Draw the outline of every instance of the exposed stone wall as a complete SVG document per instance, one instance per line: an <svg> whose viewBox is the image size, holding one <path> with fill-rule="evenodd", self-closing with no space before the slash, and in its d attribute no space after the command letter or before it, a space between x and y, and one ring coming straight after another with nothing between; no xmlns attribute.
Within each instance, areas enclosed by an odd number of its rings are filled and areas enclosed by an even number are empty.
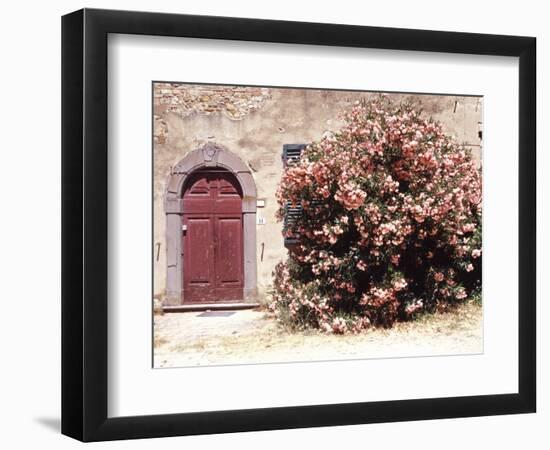
<svg viewBox="0 0 550 450"><path fill-rule="evenodd" d="M275 218L276 209L275 191L282 172L281 152L284 144L312 142L321 138L323 134L341 127L340 114L358 100L378 94L373 93L327 90L219 86L155 83L154 90L154 237L155 250L154 273L154 290L157 297L164 295L166 271L165 220L163 201L167 181L173 167L189 152L209 142L220 144L242 159L251 170L258 190L258 199L264 200L264 206L257 209L257 217L263 224L257 224L257 252L258 286L261 293L271 286L273 266L286 255L281 234L282 226ZM482 99L476 97L388 94L398 100L410 100L420 104L425 114L441 122L446 132L471 149L480 164L481 158Z"/></svg>
<svg viewBox="0 0 550 450"><path fill-rule="evenodd" d="M172 83L155 83L154 96L155 113L159 119L161 115L168 112L176 114L183 118L195 114L221 114L233 120L240 120L250 113L260 108L271 97L269 88L253 87L225 86L207 85L191 85Z"/></svg>

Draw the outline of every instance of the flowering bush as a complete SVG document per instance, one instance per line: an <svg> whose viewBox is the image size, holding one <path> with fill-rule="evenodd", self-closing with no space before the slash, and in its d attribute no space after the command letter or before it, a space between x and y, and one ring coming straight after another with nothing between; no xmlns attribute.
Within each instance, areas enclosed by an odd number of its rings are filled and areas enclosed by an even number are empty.
<svg viewBox="0 0 550 450"><path fill-rule="evenodd" d="M287 223L284 232L287 236L299 236L299 246L275 268L273 301L270 306L280 320L297 328L312 327L335 333L356 332L372 325L390 326L397 320L407 320L422 311L432 311L462 302L471 295L480 293L481 280L481 177L469 151L444 134L440 124L424 118L412 105L392 103L387 97L382 96L370 101L358 103L346 114L344 128L306 147L300 160L286 167L278 188L279 219L283 219L286 205L302 205L301 214Z"/></svg>

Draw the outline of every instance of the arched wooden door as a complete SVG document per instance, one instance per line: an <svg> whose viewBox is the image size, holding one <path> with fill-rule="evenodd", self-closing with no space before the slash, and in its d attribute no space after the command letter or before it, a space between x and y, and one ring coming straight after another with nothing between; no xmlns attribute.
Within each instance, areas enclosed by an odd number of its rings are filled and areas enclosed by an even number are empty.
<svg viewBox="0 0 550 450"><path fill-rule="evenodd" d="M243 300L243 247L242 192L235 176L228 171L217 169L211 170L199 170L190 176L183 194L183 221L182 226L183 246L183 280L184 284L183 303L203 303Z"/></svg>

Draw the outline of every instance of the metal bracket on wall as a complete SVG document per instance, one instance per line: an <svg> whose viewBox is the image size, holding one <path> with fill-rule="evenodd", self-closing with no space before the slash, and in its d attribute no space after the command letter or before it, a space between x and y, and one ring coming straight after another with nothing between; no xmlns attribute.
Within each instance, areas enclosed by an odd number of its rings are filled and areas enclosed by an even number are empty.
<svg viewBox="0 0 550 450"><path fill-rule="evenodd" d="M157 263L159 260L160 254L160 250L161 244L162 243L158 242L156 244L157 247L156 258Z"/></svg>

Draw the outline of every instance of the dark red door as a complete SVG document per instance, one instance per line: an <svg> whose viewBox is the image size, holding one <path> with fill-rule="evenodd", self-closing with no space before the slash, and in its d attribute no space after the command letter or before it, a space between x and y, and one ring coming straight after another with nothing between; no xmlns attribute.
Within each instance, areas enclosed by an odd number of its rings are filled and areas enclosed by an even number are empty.
<svg viewBox="0 0 550 450"><path fill-rule="evenodd" d="M243 249L242 216L242 194L237 180L231 173L218 169L210 171L204 170L195 172L190 178L184 191L183 202L183 256L184 302L189 303L234 301L243 299Z"/></svg>

